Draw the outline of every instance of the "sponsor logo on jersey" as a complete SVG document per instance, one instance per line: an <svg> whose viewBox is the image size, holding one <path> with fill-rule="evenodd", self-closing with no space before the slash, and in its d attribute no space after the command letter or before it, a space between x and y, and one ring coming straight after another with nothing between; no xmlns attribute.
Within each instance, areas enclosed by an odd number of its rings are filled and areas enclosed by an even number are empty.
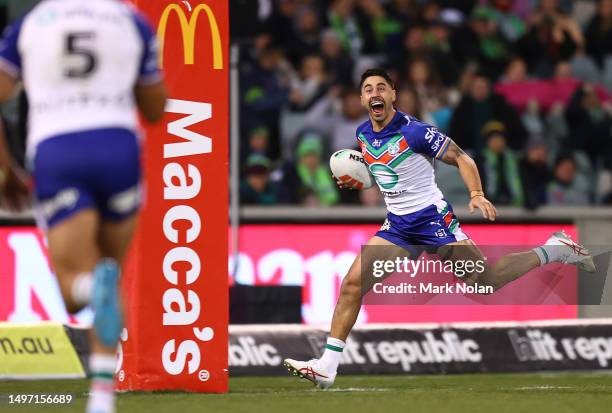
<svg viewBox="0 0 612 413"><path fill-rule="evenodd" d="M382 141L379 139L374 139L372 146L376 148L379 148L381 145Z"/></svg>
<svg viewBox="0 0 612 413"><path fill-rule="evenodd" d="M205 4L200 4L195 7L188 18L185 12L178 4L169 4L164 10L160 18L158 28L157 34L159 42L159 66L163 68L164 45L168 20L173 11L177 17L181 28L183 47L184 64L189 65L194 64L195 35L200 13L204 11L208 19L212 45L212 68L218 70L223 69L223 60L221 38L216 18L211 8ZM200 45L200 49L204 49Z"/></svg>
<svg viewBox="0 0 612 413"><path fill-rule="evenodd" d="M400 150L400 147L399 142L394 142L389 144L387 150L389 154L393 156L397 154Z"/></svg>
<svg viewBox="0 0 612 413"><path fill-rule="evenodd" d="M444 134L439 131L434 127L431 127L427 129L425 136L426 141L431 144L431 148L433 152L437 152L440 148L440 146L444 141L446 137Z"/></svg>

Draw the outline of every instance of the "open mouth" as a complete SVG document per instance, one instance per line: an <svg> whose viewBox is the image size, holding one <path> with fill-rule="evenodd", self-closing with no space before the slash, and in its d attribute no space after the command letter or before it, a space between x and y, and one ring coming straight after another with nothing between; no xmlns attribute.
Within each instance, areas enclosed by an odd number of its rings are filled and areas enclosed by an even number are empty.
<svg viewBox="0 0 612 413"><path fill-rule="evenodd" d="M377 100L372 100L370 104L370 107L374 115L382 115L384 112L384 102L385 101L376 99Z"/></svg>

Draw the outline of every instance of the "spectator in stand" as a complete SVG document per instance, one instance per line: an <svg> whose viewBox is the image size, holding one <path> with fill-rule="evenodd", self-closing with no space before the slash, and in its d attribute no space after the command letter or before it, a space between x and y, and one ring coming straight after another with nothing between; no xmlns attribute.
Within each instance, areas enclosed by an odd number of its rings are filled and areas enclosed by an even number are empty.
<svg viewBox="0 0 612 413"><path fill-rule="evenodd" d="M272 205L278 202L277 188L274 183L270 182L270 168L271 164L269 159L263 155L255 154L251 154L246 161L245 176L241 182L240 187L240 200L242 204L249 205Z"/></svg>
<svg viewBox="0 0 612 413"><path fill-rule="evenodd" d="M281 109L288 101L289 92L288 87L288 76L284 74L286 70L282 52L277 46L267 46L260 51L257 61L252 64L242 64L241 69L241 122L247 131L255 125L265 125L270 133L270 150L272 158L277 158L280 152L279 133L279 126L278 121Z"/></svg>
<svg viewBox="0 0 612 413"><path fill-rule="evenodd" d="M566 113L567 122L570 129L570 138L572 145L572 149L582 149L588 154L595 166L602 162L604 167L608 169L612 169L612 106L608 103L603 104L594 86L586 83L576 90L567 108Z"/></svg>
<svg viewBox="0 0 612 413"><path fill-rule="evenodd" d="M289 97L289 110L296 112L302 112L307 110L319 99L327 92L328 86L324 60L320 55L308 55L302 59L299 76L293 76L291 83L291 89Z"/></svg>
<svg viewBox="0 0 612 413"><path fill-rule="evenodd" d="M258 125L248 132L247 139L241 142L241 163L245 162L249 155L254 154L262 155L268 157L269 155L269 129L263 125Z"/></svg>
<svg viewBox="0 0 612 413"><path fill-rule="evenodd" d="M423 57L418 57L410 61L406 76L408 85L416 91L419 96L421 102L424 106L425 110L432 112L439 110L447 105L447 100L446 91L443 87L439 79L437 74L430 61Z"/></svg>
<svg viewBox="0 0 612 413"><path fill-rule="evenodd" d="M388 6L389 8L389 12L405 24L409 26L417 20L418 16L418 11L417 0L392 0Z"/></svg>
<svg viewBox="0 0 612 413"><path fill-rule="evenodd" d="M516 157L512 150L507 147L507 143L504 126L501 122L495 121L489 121L483 128L482 133L487 146L483 149L480 158L480 168L482 172L483 187L488 198L497 205L503 205L522 206L524 201L524 197L518 164Z"/></svg>
<svg viewBox="0 0 612 413"><path fill-rule="evenodd" d="M389 53L393 53L393 51L401 49L402 36L404 29L402 22L398 17L388 12L378 0L358 0L358 4L362 13L368 18L370 27L374 37L375 45L377 50L385 50Z"/></svg>
<svg viewBox="0 0 612 413"><path fill-rule="evenodd" d="M612 0L600 0L599 3L597 13L589 23L585 31L586 43L586 51L593 57L600 68L604 69L605 58L612 57Z"/></svg>
<svg viewBox="0 0 612 413"><path fill-rule="evenodd" d="M527 62L531 72L534 72L537 77L544 77L553 75L555 64L562 60L571 60L578 50L583 50L585 45L584 38L578 25L572 17L563 13L559 7L558 0L541 0L537 10L530 17L528 22L529 28L528 33L521 38L518 45L521 55Z"/></svg>
<svg viewBox="0 0 612 413"><path fill-rule="evenodd" d="M331 84L339 85L345 87L353 87L353 73L354 63L350 56L343 49L338 36L336 32L331 29L326 29L321 36L321 50L329 75L329 79Z"/></svg>
<svg viewBox="0 0 612 413"><path fill-rule="evenodd" d="M418 119L430 124L433 124L434 121L430 113L424 110L418 95L415 90L410 87L401 87L397 92L397 96L396 105L397 109L404 113L408 114L417 118Z"/></svg>
<svg viewBox="0 0 612 413"><path fill-rule="evenodd" d="M487 77L482 74L477 74L472 80L470 87L470 93L464 96L455 110L451 119L449 134L461 148L473 150L475 154L480 154L485 145L482 139L481 132L486 124L492 120L497 120L504 125L508 146L516 151L522 149L527 137L527 132L522 124L516 111L502 96L492 93L490 82Z"/></svg>
<svg viewBox="0 0 612 413"><path fill-rule="evenodd" d="M294 24L298 11L299 5L297 0L281 0L277 1L272 13L268 19L264 23L264 31L270 35L274 43L277 44L285 51L289 50L290 47L289 42L293 39L294 33Z"/></svg>
<svg viewBox="0 0 612 413"><path fill-rule="evenodd" d="M491 79L497 79L501 74L506 66L511 54L511 48L509 44L500 33L496 18L495 12L491 9L487 7L476 7L471 14L469 25L461 28L453 38L453 48L455 51L455 57L466 64L470 60L479 62L482 71Z"/></svg>
<svg viewBox="0 0 612 413"><path fill-rule="evenodd" d="M529 78L526 70L526 66L523 60L517 57L510 62L500 83L495 86L495 91L505 97L509 103L521 113L527 109L528 105L535 101L544 113L548 111L556 104L567 105L575 91L581 82L573 76L572 67L567 61L560 61L555 65L554 78L541 79ZM595 88L600 98L605 101L609 101L609 94L601 85L596 85Z"/></svg>
<svg viewBox="0 0 612 413"><path fill-rule="evenodd" d="M501 95L521 114L525 110L530 101L534 100L540 103L543 98L549 91L548 85L543 81L529 77L526 62L520 57L514 57L508 64L500 81L495 87L495 92Z"/></svg>
<svg viewBox="0 0 612 413"><path fill-rule="evenodd" d="M427 26L439 20L442 11L441 0L432 0L430 1L422 2L420 16L420 23Z"/></svg>
<svg viewBox="0 0 612 413"><path fill-rule="evenodd" d="M507 42L514 43L526 33L526 26L524 20L513 12L513 0L489 0L490 6L495 10L495 18L498 23L501 33Z"/></svg>
<svg viewBox="0 0 612 413"><path fill-rule="evenodd" d="M408 69L408 65L414 58L425 58L430 60L440 74L440 78L443 84L447 86L452 86L457 80L461 67L464 62L463 56L455 51L455 46L451 37L451 28L442 20L440 19L433 22L428 26L420 25L414 25L409 27L404 36L403 43L403 48L401 56L395 53L390 55L398 60L389 60L390 66L400 69L404 74Z"/></svg>
<svg viewBox="0 0 612 413"><path fill-rule="evenodd" d="M355 4L354 0L332 0L327 12L328 25L336 32L345 51L354 59L359 58L365 50L370 49L373 42L372 36L369 27L361 27L360 22L355 11Z"/></svg>
<svg viewBox="0 0 612 413"><path fill-rule="evenodd" d="M354 88L347 89L342 91L338 88L332 88L327 96L318 101L316 105L307 113L304 124L306 128L311 129L329 138L331 141L329 146L331 151L348 148L354 148L357 146L355 134L357 127L368 119L361 104L359 92Z"/></svg>
<svg viewBox="0 0 612 413"><path fill-rule="evenodd" d="M313 8L304 6L297 9L292 34L289 38L284 40L285 44L285 53L288 59L294 67L298 67L306 56L319 53L320 47L320 23L318 15Z"/></svg>
<svg viewBox="0 0 612 413"><path fill-rule="evenodd" d="M547 187L553 177L548 165L548 151L547 146L542 139L533 138L528 142L525 155L519 164L520 173L525 196L525 208L534 209L546 203L547 201Z"/></svg>
<svg viewBox="0 0 612 413"><path fill-rule="evenodd" d="M551 205L588 205L590 202L590 197L589 190L584 185L580 185L576 179L577 165L573 156L569 154L563 154L558 157L555 163L554 170L554 180L548 185L547 192L547 202Z"/></svg>
<svg viewBox="0 0 612 413"><path fill-rule="evenodd" d="M460 66L454 57L453 52L451 38L451 27L443 20L439 19L429 25L428 29L425 34L425 38L427 47L427 55L440 77L441 82L445 87L453 88L458 79L458 74L460 71Z"/></svg>
<svg viewBox="0 0 612 413"><path fill-rule="evenodd" d="M332 178L328 166L323 161L323 145L320 137L315 134L306 133L298 144L296 150L295 162L287 162L282 168L282 192L281 199L286 202L295 202L311 206L332 205L338 203L339 197L336 185Z"/></svg>
<svg viewBox="0 0 612 413"><path fill-rule="evenodd" d="M447 91L442 85L435 71L430 62L426 58L418 57L411 61L408 67L407 80L407 85L417 93L420 102L424 111L430 114L434 121L434 125L443 130L447 130L450 120L451 112L448 106L448 98Z"/></svg>
<svg viewBox="0 0 612 413"><path fill-rule="evenodd" d="M430 52L425 41L425 28L422 26L412 26L404 33L404 37L402 42L402 46L400 50L395 51L390 55L387 63L394 71L399 72L405 69L405 62L416 56L427 56Z"/></svg>

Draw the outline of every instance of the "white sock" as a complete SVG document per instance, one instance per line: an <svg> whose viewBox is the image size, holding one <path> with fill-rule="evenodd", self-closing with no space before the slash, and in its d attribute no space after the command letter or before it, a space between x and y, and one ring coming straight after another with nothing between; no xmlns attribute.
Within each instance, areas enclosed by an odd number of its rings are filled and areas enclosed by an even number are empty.
<svg viewBox="0 0 612 413"><path fill-rule="evenodd" d="M93 353L90 357L90 370L92 379L90 389L90 394L87 405L86 412L115 413L114 373L116 362L115 356L107 354Z"/></svg>
<svg viewBox="0 0 612 413"><path fill-rule="evenodd" d="M328 337L324 352L319 361L322 368L329 372L336 372L342 358L342 352L345 346L345 342L336 338Z"/></svg>
<svg viewBox="0 0 612 413"><path fill-rule="evenodd" d="M86 305L90 302L93 283L93 277L91 273L82 273L77 276L74 280L71 287L71 296L73 301L78 305Z"/></svg>
<svg viewBox="0 0 612 413"><path fill-rule="evenodd" d="M538 257L540 261L540 266L545 265L552 262L556 262L561 260L563 251L562 247L558 245L543 245L532 249Z"/></svg>

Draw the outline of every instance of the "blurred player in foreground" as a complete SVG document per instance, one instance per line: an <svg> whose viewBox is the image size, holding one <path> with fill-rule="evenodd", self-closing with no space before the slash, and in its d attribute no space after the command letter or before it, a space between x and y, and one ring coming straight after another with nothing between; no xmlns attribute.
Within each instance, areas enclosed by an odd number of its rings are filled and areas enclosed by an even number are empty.
<svg viewBox="0 0 612 413"><path fill-rule="evenodd" d="M29 118L27 144L28 167L33 175L35 206L40 225L46 230L50 257L68 310L74 313L90 303L95 313L90 367L93 378L87 412L107 413L115 411L113 374L115 366L115 350L123 323L118 285L120 269L133 234L141 201L140 181L141 177L138 131L138 110L147 121L154 122L162 118L166 97L166 92L161 73L158 69L156 37L146 19L131 7L118 0L48 0L40 3L28 14L8 28L0 45L0 98L3 103L11 97L18 82L22 81L29 100ZM21 171L10 161L4 139L0 145L0 188L3 203L14 210L27 206L27 188Z"/></svg>
<svg viewBox="0 0 612 413"><path fill-rule="evenodd" d="M456 166L470 193L469 210L480 209L484 218L494 222L498 211L485 196L475 162L450 139L435 128L395 109L396 92L390 77L383 69L369 69L362 75L360 84L361 102L371 118L357 128L356 135L367 165L383 193L388 210L387 219L381 228L367 244L373 246L387 246L385 259L393 260L398 248L410 250L415 246L428 246L446 260L483 261L482 253L462 230L450 204L445 199L434 181L434 159ZM293 374L309 380L317 386L324 389L333 385L347 337L356 321L362 302L362 256L356 258L343 281L333 317L330 335L321 358L308 361L285 360L284 364ZM544 245L526 252L506 255L480 273L475 272L462 278L466 283L490 286L496 290L539 266L554 262L575 264L588 271L596 270L591 255L586 249L572 241L563 231L553 233ZM343 182L337 181L340 187L348 188ZM366 261L363 268L373 268Z"/></svg>

